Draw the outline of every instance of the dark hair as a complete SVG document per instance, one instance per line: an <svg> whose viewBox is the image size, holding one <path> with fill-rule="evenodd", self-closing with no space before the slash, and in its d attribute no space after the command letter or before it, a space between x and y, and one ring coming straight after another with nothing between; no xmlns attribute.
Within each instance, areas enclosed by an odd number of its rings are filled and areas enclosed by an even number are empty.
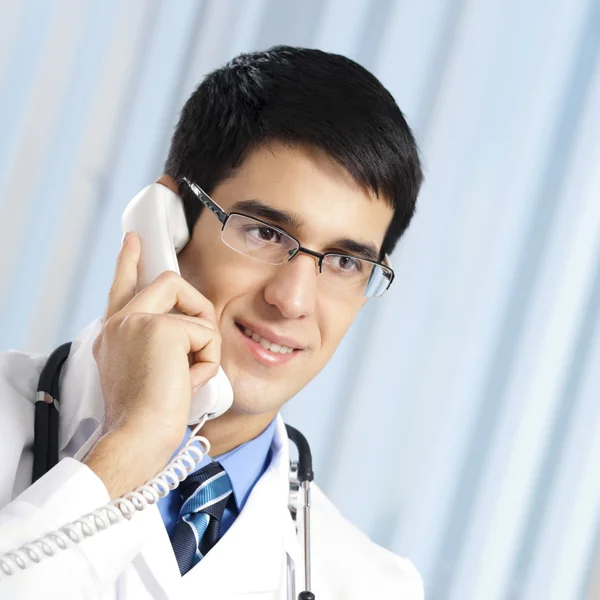
<svg viewBox="0 0 600 600"><path fill-rule="evenodd" d="M206 76L184 106L172 138L164 171L177 181L184 202L190 234L201 211L201 205L181 181L184 176L196 182L208 193L234 173L249 153L267 142L277 141L293 146L308 145L322 150L345 168L358 183L370 189L393 208L394 214L383 243L381 255L391 252L411 221L423 176L417 146L411 131L392 96L372 74L355 62L343 56L313 49L277 46L266 51L243 54Z"/></svg>

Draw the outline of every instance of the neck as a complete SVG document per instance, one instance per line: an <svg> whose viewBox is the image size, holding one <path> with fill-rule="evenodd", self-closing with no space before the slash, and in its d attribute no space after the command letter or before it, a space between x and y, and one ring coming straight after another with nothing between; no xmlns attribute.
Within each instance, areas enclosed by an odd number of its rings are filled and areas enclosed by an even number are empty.
<svg viewBox="0 0 600 600"><path fill-rule="evenodd" d="M199 433L210 441L211 447L209 455L213 457L219 456L260 435L266 428L276 415L277 411L264 414L250 414L238 413L231 409L219 417L206 422Z"/></svg>

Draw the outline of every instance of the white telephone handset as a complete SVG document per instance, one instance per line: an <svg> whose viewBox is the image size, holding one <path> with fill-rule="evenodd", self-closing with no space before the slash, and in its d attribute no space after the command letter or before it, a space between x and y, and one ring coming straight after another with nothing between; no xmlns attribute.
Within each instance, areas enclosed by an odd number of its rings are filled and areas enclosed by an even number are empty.
<svg viewBox="0 0 600 600"><path fill-rule="evenodd" d="M221 366L217 375L192 396L188 425L196 424L188 441L163 471L139 488L82 517L19 548L0 556L0 579L11 575L40 561L89 537L145 508L170 492L193 470L210 448L208 439L195 435L207 419L216 418L229 409L233 401L233 390ZM145 286L167 269L179 273L177 253L190 241L181 198L166 187L159 184L152 184L136 195L126 207L122 220L123 231L134 231L140 236L142 249L139 273L140 288Z"/></svg>
<svg viewBox="0 0 600 600"><path fill-rule="evenodd" d="M160 184L151 184L138 193L127 206L122 217L122 232L133 231L139 235L141 243L141 256L138 271L140 287L144 287L166 270L171 270L179 273L177 255L189 241L188 229L181 198L167 187ZM220 366L218 374L192 396L188 424L197 423L204 414L210 419L218 417L231 407L233 400L233 390L224 370Z"/></svg>

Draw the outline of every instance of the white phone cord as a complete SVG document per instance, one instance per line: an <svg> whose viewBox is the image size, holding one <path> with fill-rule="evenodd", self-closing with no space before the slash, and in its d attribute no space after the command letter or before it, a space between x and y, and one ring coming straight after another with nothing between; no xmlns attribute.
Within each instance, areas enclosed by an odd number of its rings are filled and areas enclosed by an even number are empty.
<svg viewBox="0 0 600 600"><path fill-rule="evenodd" d="M114 524L121 522L124 518L131 519L136 511L144 510L148 505L155 504L159 499L164 497L189 475L210 449L210 443L205 437L195 435L204 424L207 418L205 414L200 421L193 429L189 439L179 452L163 470L139 488L74 521L31 542L0 556L0 580L17 572L16 566L23 570L35 563L39 563L45 555L51 557L59 550L67 549L70 542L77 544ZM204 452L194 445L197 441L205 448Z"/></svg>

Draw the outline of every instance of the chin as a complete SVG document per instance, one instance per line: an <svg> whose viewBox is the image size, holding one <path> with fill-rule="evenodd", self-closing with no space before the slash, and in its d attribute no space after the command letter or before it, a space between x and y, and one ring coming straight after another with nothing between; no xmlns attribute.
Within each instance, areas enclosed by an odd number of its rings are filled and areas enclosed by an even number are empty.
<svg viewBox="0 0 600 600"><path fill-rule="evenodd" d="M234 400L232 407L228 410L234 413L244 415L257 415L273 413L277 412L280 409L282 405L249 400L244 399L240 401Z"/></svg>
<svg viewBox="0 0 600 600"><path fill-rule="evenodd" d="M283 398L278 394L273 394L272 385L257 385L246 382L243 383L233 382L234 396L234 401L230 410L238 414L255 415L271 413L277 412L285 403L290 398ZM269 390L264 388L272 388Z"/></svg>

